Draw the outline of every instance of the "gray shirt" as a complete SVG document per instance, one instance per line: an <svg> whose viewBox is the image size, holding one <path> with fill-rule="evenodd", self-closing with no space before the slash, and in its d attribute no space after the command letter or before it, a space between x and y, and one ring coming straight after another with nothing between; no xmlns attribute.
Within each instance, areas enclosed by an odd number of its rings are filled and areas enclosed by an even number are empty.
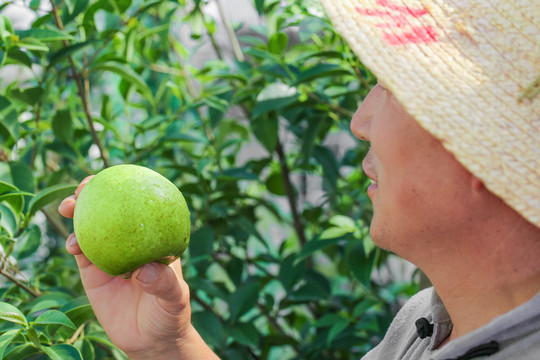
<svg viewBox="0 0 540 360"><path fill-rule="evenodd" d="M365 356L362 360L460 360L479 359L502 360L535 360L540 359L540 293L526 303L504 314L497 317L483 327L447 343L439 349L436 348L450 335L452 324L445 307L433 288L429 288L422 291L411 298L398 313L389 328L382 342ZM415 323L420 318L424 325L433 324L432 333L421 339Z"/></svg>

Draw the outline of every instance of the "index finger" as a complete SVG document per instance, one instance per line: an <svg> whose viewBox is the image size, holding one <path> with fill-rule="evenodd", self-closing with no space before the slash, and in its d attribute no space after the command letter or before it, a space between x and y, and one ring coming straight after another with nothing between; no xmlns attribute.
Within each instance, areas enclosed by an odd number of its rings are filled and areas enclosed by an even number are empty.
<svg viewBox="0 0 540 360"><path fill-rule="evenodd" d="M76 201L76 197L75 195L71 195L64 199L61 203L58 208L58 212L63 216L67 218L73 218L74 214L74 210Z"/></svg>
<svg viewBox="0 0 540 360"><path fill-rule="evenodd" d="M73 218L76 200L79 194L82 189L94 175L91 175L82 180L78 186L76 190L74 195L69 196L62 201L58 208L58 212L63 216L69 218Z"/></svg>
<svg viewBox="0 0 540 360"><path fill-rule="evenodd" d="M75 197L79 197L78 196L80 192L83 188L95 175L90 175L83 179L77 188L75 192Z"/></svg>

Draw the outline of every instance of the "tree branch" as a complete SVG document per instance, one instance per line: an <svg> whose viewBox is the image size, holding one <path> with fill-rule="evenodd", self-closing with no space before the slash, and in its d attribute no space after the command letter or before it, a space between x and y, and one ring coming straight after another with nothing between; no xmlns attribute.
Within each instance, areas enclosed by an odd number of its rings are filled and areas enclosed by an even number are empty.
<svg viewBox="0 0 540 360"><path fill-rule="evenodd" d="M80 75L77 71L74 61L71 55L69 55L68 59L78 91L80 97L83 105L83 109L88 123L90 128L91 134L94 142L99 150L100 156L104 164L105 168L109 166L105 153L100 140L95 129L94 123L91 115L88 101L82 80ZM60 30L65 30L61 19L58 14L56 7L53 1L51 1L52 8L51 12L55 19L57 26ZM65 39L63 43L65 47L69 46L69 42Z"/></svg>
<svg viewBox="0 0 540 360"><path fill-rule="evenodd" d="M30 294L31 296L35 297L39 297L41 294L39 290L37 289L33 289L23 283L14 276L5 270L5 263L3 260L3 265L0 269L0 275L2 275L8 279L12 282L16 284L15 285L19 287Z"/></svg>
<svg viewBox="0 0 540 360"><path fill-rule="evenodd" d="M233 28L227 18L220 0L216 0L220 16L224 25L230 40L235 56L238 61L243 62L245 58L240 45Z"/></svg>
<svg viewBox="0 0 540 360"><path fill-rule="evenodd" d="M286 159L282 145L278 138L278 143L276 147L276 152L279 158L282 175L283 180L288 200L290 206L293 219L294 227L298 237L301 245L304 245L307 241L304 230L304 226L299 215L295 196L293 187L290 178L290 172L287 164Z"/></svg>

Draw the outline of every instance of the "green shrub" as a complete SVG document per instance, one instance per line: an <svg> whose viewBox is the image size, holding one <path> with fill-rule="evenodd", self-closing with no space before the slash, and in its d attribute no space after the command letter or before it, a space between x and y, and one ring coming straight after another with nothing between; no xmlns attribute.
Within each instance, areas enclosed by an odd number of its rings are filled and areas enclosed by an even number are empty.
<svg viewBox="0 0 540 360"><path fill-rule="evenodd" d="M72 222L60 217L56 210L59 200L72 193L81 179L113 164L134 163L152 168L169 178L181 189L191 209L193 228L190 248L182 257L184 273L192 293L193 321L202 336L223 359L357 359L380 340L402 299L417 290L414 281L373 280L372 272L387 267L389 255L374 247L369 237L370 201L364 194L368 181L359 166L368 146L359 142L335 152L329 138L350 139L348 121L375 80L333 30L317 1L254 1L258 24L249 27L222 16L215 19L204 13L205 2L122 0L64 0L47 11L48 2L31 0L28 7L36 16L29 30L14 30L9 17L0 14L0 219L0 243L2 247L0 270L0 359L122 359L126 356L112 344L95 318L84 294L74 259L64 251L64 240L72 230ZM23 73L15 81L6 81L6 74ZM202 49L211 49L203 62L198 62ZM218 32L227 32L227 43L219 42ZM191 47L178 39L187 32Z"/></svg>

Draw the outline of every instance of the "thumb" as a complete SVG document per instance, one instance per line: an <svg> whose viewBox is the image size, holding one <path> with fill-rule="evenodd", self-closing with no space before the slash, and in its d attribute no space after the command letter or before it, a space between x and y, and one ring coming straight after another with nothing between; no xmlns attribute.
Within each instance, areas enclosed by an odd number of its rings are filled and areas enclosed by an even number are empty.
<svg viewBox="0 0 540 360"><path fill-rule="evenodd" d="M189 288L181 276L181 275L174 271L172 267L158 263L150 263L136 270L133 274L133 279L144 292L157 297L164 308L169 312L176 314L183 311L189 304Z"/></svg>

